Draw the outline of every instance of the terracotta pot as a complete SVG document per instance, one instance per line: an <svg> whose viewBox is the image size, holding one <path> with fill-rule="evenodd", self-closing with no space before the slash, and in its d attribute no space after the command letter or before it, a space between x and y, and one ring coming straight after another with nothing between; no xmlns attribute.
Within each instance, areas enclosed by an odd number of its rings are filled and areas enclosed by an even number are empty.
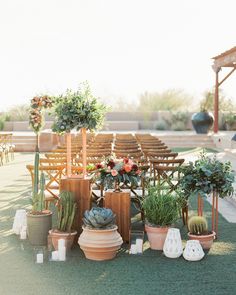
<svg viewBox="0 0 236 295"><path fill-rule="evenodd" d="M26 217L27 219L27 232L29 240L30 243L35 246L46 246L48 242L48 233L49 231L52 227L52 212L50 211L45 211L44 213L40 214L32 214L31 212L27 213Z"/></svg>
<svg viewBox="0 0 236 295"><path fill-rule="evenodd" d="M112 259L115 257L123 242L123 241L120 235L117 231L117 226L111 229L91 229L83 226L83 231L79 238L78 242L85 255L88 259L97 261L108 260Z"/></svg>
<svg viewBox="0 0 236 295"><path fill-rule="evenodd" d="M71 232L63 232L56 230L50 230L49 233L50 238L51 236L53 246L55 250L58 250L58 240L60 239L64 239L65 241L65 246L67 250L71 249L72 246L76 235L77 233L78 232L74 230Z"/></svg>
<svg viewBox="0 0 236 295"><path fill-rule="evenodd" d="M164 243L166 238L169 227L156 227L150 226L145 224L145 230L147 234L150 245L150 248L153 250L163 250Z"/></svg>
<svg viewBox="0 0 236 295"><path fill-rule="evenodd" d="M207 235L195 235L188 233L188 236L190 240L199 240L200 243L203 249L210 249L212 245L216 235L217 234L213 231L211 234Z"/></svg>

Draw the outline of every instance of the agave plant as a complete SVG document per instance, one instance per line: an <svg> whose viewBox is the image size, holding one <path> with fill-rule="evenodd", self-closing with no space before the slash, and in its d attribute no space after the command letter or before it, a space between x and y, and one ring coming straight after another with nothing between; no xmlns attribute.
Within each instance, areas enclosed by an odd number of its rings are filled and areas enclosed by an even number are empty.
<svg viewBox="0 0 236 295"><path fill-rule="evenodd" d="M85 211L83 221L85 226L86 226L97 229L103 229L111 227L113 227L115 223L115 219L116 215L113 213L111 209L95 207L90 210L91 211L87 210Z"/></svg>

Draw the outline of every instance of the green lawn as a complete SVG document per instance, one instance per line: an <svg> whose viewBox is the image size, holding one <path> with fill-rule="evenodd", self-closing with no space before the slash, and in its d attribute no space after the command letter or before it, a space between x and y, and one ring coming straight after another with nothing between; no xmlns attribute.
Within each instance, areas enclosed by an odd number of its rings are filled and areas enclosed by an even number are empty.
<svg viewBox="0 0 236 295"><path fill-rule="evenodd" d="M28 241L21 242L16 235L10 233L16 208L24 208L28 207L29 178L24 168L25 163L31 161L31 155L21 155L14 163L0 168L1 173L0 188L0 219L1 223L0 248L0 294L5 295L33 295L44 294L91 295L122 294L167 295L171 294L184 295L207 294L232 295L236 294L236 224L230 224L220 215L219 220L219 239L215 241L213 247L201 262L187 262L182 257L178 259L168 259L161 252L150 250L146 241L144 254L140 256L129 255L126 247L119 252L115 260L104 262L95 262L85 259L78 246L71 251L66 262L47 262L42 265L35 264L34 259L36 249L29 245ZM177 226L181 229L182 238L186 240L186 231L180 220ZM204 207L206 216L210 217L211 207L207 202ZM192 199L191 210L196 209L196 202ZM133 227L140 227L141 223L136 221Z"/></svg>

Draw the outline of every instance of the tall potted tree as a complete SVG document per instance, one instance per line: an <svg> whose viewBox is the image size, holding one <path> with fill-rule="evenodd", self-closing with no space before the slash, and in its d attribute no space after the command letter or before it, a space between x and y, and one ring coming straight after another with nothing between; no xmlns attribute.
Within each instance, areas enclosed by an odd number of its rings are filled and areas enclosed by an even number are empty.
<svg viewBox="0 0 236 295"><path fill-rule="evenodd" d="M87 167L86 158L86 134L87 130L94 131L102 126L107 109L105 105L92 95L89 85L86 81L80 87L77 91L67 90L65 94L58 97L55 103L54 112L55 120L53 126L53 130L60 134L65 133L67 134L67 177L61 181L61 190L69 191L73 192L78 206L78 209L75 218L76 229L79 234L82 230L82 218L84 211L90 209L91 203L91 190L90 179L86 177L86 165ZM83 174L81 179L71 174L70 165L71 165L70 160L70 131L73 129L82 132L82 142L83 148L82 152L83 162Z"/></svg>

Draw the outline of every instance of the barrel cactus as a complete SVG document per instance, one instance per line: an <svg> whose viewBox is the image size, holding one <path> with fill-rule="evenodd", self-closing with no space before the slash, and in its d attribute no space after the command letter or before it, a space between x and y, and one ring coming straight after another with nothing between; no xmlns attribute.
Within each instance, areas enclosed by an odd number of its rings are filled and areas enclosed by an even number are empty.
<svg viewBox="0 0 236 295"><path fill-rule="evenodd" d="M72 227L76 211L76 205L73 194L70 192L66 191L62 191L60 194L59 199L58 210L57 217L58 215L57 228L60 231L66 232L70 232Z"/></svg>
<svg viewBox="0 0 236 295"><path fill-rule="evenodd" d="M206 218L202 216L193 216L189 219L188 223L188 227L190 234L199 235L201 235L207 232L208 226Z"/></svg>
<svg viewBox="0 0 236 295"><path fill-rule="evenodd" d="M90 210L91 211L87 210L85 211L83 221L85 226L96 229L104 229L113 227L115 223L115 216L117 216L113 213L111 209L95 207Z"/></svg>

